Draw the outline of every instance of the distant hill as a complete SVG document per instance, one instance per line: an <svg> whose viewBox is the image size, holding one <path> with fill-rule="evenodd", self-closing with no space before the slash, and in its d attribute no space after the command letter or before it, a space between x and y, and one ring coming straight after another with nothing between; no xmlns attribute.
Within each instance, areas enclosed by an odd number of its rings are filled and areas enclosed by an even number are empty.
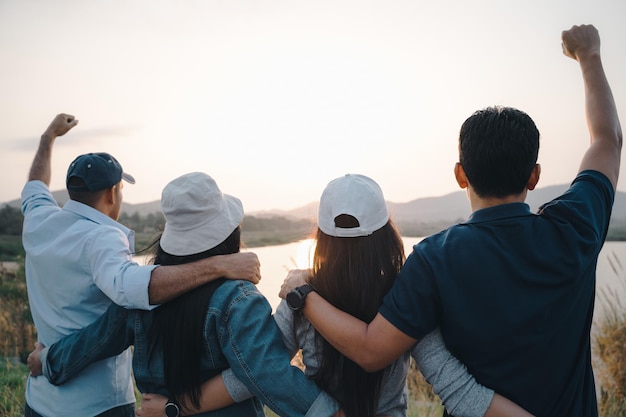
<svg viewBox="0 0 626 417"><path fill-rule="evenodd" d="M130 204L123 201L122 207L122 211L130 215L137 213L142 216L161 211L160 202L158 201L136 204ZM59 205L63 205L70 199L66 190L58 190L51 193ZM19 199L17 199L0 205L8 204L10 206L19 208L21 204Z"/></svg>
<svg viewBox="0 0 626 417"><path fill-rule="evenodd" d="M465 191L460 190L446 195L435 197L418 198L405 203L388 202L389 213L398 224L424 224L428 223L443 224L450 224L466 218L470 215L470 208ZM318 202L313 202L303 206L288 210L275 210L250 212L246 215L260 218L283 217L298 219L315 219L317 215ZM556 197L566 190L568 185L564 184L535 189L528 193L527 202L533 211L537 210L540 205ZM137 213L142 216L160 211L159 200L145 203L137 204L123 203L122 211L130 215ZM618 191L613 210L612 223L626 225L626 193ZM69 199L66 190L53 191L54 198L62 205ZM20 207L20 200L16 199L4 204L16 207Z"/></svg>
<svg viewBox="0 0 626 417"><path fill-rule="evenodd" d="M408 221L421 222L445 222L466 219L471 213L470 205L465 192L461 190L441 196L420 198L404 203L387 202L390 214L396 222ZM569 184L564 184L535 189L528 193L527 201L532 211L537 211L541 205L560 195L568 188ZM305 218L315 218L317 214L318 203L314 202L291 210L249 213L251 215L262 215L279 214L286 217ZM626 192L617 191L612 216L613 221L621 221L626 223Z"/></svg>

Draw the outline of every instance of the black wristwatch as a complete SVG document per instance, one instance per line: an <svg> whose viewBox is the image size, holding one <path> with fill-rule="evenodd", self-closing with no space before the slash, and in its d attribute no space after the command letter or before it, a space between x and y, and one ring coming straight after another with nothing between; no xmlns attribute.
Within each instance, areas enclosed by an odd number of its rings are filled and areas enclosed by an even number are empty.
<svg viewBox="0 0 626 417"><path fill-rule="evenodd" d="M311 291L315 291L315 288L309 284L305 284L295 288L288 293L285 298L287 304L291 310L298 312L302 310L304 306L306 297Z"/></svg>
<svg viewBox="0 0 626 417"><path fill-rule="evenodd" d="M168 417L179 417L180 415L180 409L178 405L172 400L168 400L165 406L165 415Z"/></svg>

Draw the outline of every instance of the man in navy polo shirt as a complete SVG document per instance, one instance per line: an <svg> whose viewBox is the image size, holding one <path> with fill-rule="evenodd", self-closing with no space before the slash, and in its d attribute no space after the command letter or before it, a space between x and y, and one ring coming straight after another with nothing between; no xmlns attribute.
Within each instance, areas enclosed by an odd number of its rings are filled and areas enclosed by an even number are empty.
<svg viewBox="0 0 626 417"><path fill-rule="evenodd" d="M308 295L303 311L320 333L338 349L368 370L381 369L436 327L440 327L448 348L464 363L480 383L509 398L535 415L556 417L597 416L597 402L591 363L590 334L594 303L596 262L607 232L619 172L622 135L614 100L602 66L599 34L593 26L584 25L562 32L563 53L579 62L584 80L586 112L591 144L582 159L578 174L565 194L541 206L539 213L531 213L525 201L528 190L534 189L539 179L540 167L537 162L540 134L528 114L512 108L494 107L475 112L461 127L459 142L459 161L454 168L459 187L466 189L473 213L468 220L423 240L414 249L376 317L369 325L333 308L316 293Z"/></svg>

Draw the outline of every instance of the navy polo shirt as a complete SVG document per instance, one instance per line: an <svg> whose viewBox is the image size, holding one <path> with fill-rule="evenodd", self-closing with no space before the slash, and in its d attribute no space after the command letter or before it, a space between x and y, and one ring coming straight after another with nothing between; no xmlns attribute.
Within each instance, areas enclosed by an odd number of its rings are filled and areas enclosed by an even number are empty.
<svg viewBox="0 0 626 417"><path fill-rule="evenodd" d="M614 195L610 181L598 171L581 172L563 195L543 205L535 215L525 203L506 204L475 211L467 221L425 239L415 246L390 292L386 295L380 313L397 328L413 338L420 339L439 325L447 346L468 368L480 383L507 397L537 416L597 416L596 394L591 364L590 337L595 291L595 274L597 258L606 236Z"/></svg>

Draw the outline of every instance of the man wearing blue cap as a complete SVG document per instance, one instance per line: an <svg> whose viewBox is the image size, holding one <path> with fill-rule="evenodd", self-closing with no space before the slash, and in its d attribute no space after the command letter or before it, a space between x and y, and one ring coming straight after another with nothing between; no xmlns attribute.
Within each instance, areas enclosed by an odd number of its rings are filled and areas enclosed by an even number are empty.
<svg viewBox="0 0 626 417"><path fill-rule="evenodd" d="M23 243L26 253L26 277L30 307L40 343L50 345L64 336L88 325L105 312L112 302L127 308L150 309L189 290L222 276L235 279L248 279L256 284L260 278L259 262L255 254L243 253L209 258L190 264L171 266L139 266L132 259L134 248L133 232L117 222L121 210L123 180L134 185L135 179L125 172L114 157L106 153L91 153L78 156L68 168L66 183L70 199L63 208L59 207L49 190L51 175L51 155L55 139L71 130L78 122L72 115L58 114L43 134L29 174L29 179L22 192L22 209L24 216ZM44 378L29 378L27 382L25 416L134 416L135 397L131 377L130 350L120 355L91 365L72 381L57 388Z"/></svg>

